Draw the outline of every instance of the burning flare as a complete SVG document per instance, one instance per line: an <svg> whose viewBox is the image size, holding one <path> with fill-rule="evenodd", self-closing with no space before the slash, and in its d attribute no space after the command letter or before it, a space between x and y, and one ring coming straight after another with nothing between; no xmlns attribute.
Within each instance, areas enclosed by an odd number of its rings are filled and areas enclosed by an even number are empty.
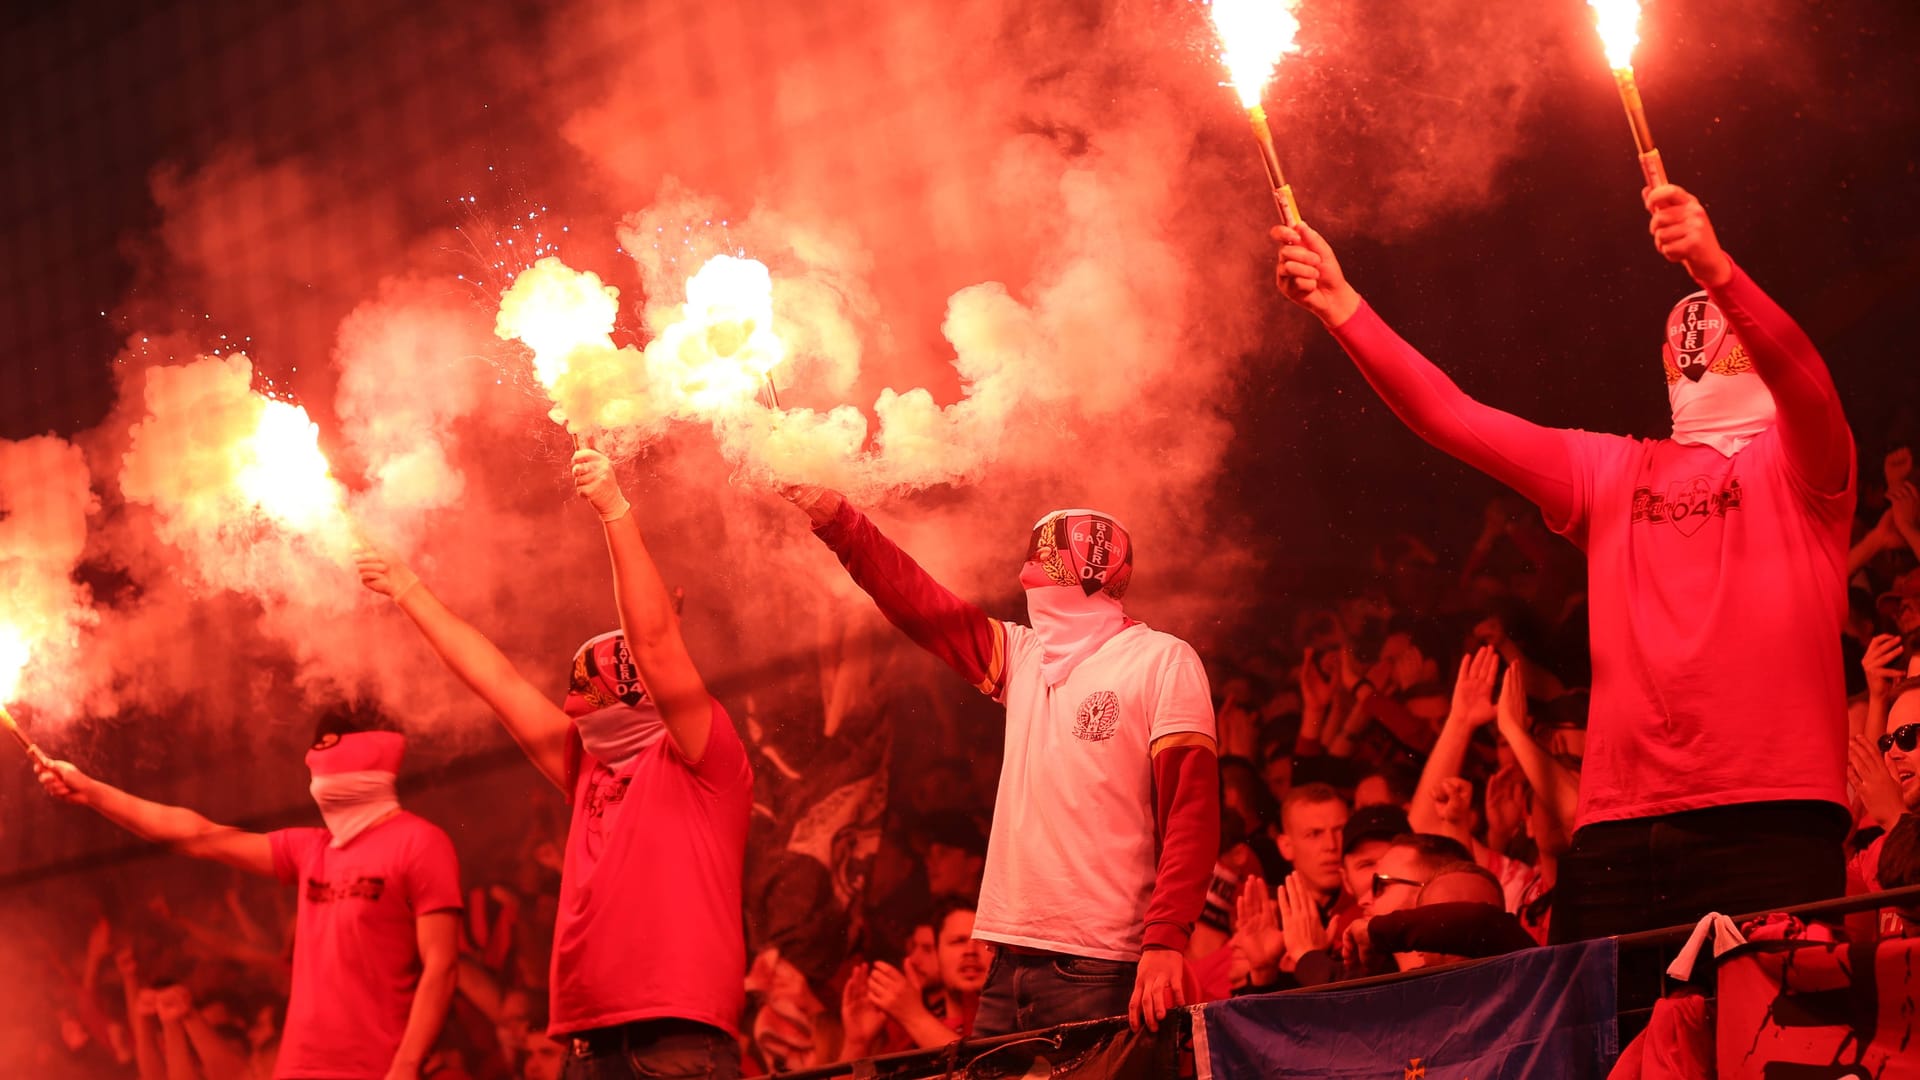
<svg viewBox="0 0 1920 1080"><path fill-rule="evenodd" d="M1261 100L1262 91L1282 55L1297 50L1294 38L1300 26L1292 11L1300 0L1212 0L1212 17L1222 45L1221 56L1242 104L1247 111L1253 135L1258 143L1277 210L1287 226L1298 226L1302 220L1290 185L1285 179L1274 140Z"/></svg>
<svg viewBox="0 0 1920 1080"><path fill-rule="evenodd" d="M1596 26L1610 65L1615 70L1631 69L1633 51L1638 42L1637 24L1640 16L1640 3L1636 0L1588 0L1593 10Z"/></svg>
<svg viewBox="0 0 1920 1080"><path fill-rule="evenodd" d="M16 626L7 622L0 622L0 709L13 701L19 690L22 675L32 655L25 636Z"/></svg>
<svg viewBox="0 0 1920 1080"><path fill-rule="evenodd" d="M1637 25L1640 13L1639 0L1588 0L1594 13L1596 26L1613 73L1632 131L1645 181L1649 188L1667 184L1667 178L1662 159L1655 145L1631 65L1633 51L1638 42Z"/></svg>
<svg viewBox="0 0 1920 1080"><path fill-rule="evenodd" d="M589 271L575 271L554 257L542 259L520 274L502 296L494 330L500 338L521 341L532 350L534 373L554 405L550 415L572 431L632 431L645 438L660 434L671 420L713 421L753 404L787 350L773 329L772 276L765 265L752 259L719 254L708 260L686 283L686 300L657 321L656 336L643 350L615 346L611 335L618 312L619 291Z"/></svg>
<svg viewBox="0 0 1920 1080"><path fill-rule="evenodd" d="M73 579L88 540L88 517L96 506L85 456L78 447L51 435L16 441L0 440L0 708L31 700L40 718L67 716L66 704L84 695L72 683L82 630L97 622L88 588Z"/></svg>
<svg viewBox="0 0 1920 1080"><path fill-rule="evenodd" d="M1299 50L1294 40L1300 26L1294 12L1300 0L1213 0L1211 7L1212 18L1221 43L1220 55L1243 107L1252 109L1260 105L1263 88L1283 55Z"/></svg>
<svg viewBox="0 0 1920 1080"><path fill-rule="evenodd" d="M269 516L295 530L306 533L339 523L343 508L343 490L331 475L330 466L318 444L319 429L301 406L274 399L261 399L259 418L252 434L236 450L242 463L235 474L235 484L245 498Z"/></svg>
<svg viewBox="0 0 1920 1080"><path fill-rule="evenodd" d="M333 477L318 442L318 430L303 408L254 392L252 362L238 353L147 369L142 390L146 413L130 430L118 487L129 502L152 507L155 537L187 554L200 583L278 601L316 594L338 565L349 561L354 538L343 486Z"/></svg>

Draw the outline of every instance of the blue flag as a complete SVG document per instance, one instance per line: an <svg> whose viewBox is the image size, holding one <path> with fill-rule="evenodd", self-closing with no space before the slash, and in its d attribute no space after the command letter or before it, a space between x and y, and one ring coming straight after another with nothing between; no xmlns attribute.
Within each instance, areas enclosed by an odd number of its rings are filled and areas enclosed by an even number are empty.
<svg viewBox="0 0 1920 1080"><path fill-rule="evenodd" d="M1549 948L1529 949L1468 967L1386 985L1323 992L1259 995L1200 1006L1195 1049L1200 1080L1306 1077L1382 1080L1574 1080L1605 1077L1619 1052L1616 1007L1617 944L1610 939Z"/></svg>

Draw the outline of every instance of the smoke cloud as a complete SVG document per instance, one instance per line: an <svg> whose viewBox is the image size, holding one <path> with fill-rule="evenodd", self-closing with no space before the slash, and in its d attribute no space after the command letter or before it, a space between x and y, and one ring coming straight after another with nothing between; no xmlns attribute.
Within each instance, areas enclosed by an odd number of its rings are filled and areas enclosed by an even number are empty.
<svg viewBox="0 0 1920 1080"><path fill-rule="evenodd" d="M370 130L315 137L295 150L238 137L153 174L158 227L129 241L138 286L119 313L131 328L119 409L83 438L108 498L87 557L128 579L89 628L93 711L213 694L225 716L259 707L258 686L212 685L189 664L146 656L218 650L291 677L306 702L369 694L424 728L471 713L401 620L360 591L345 564L352 522L400 554L529 670L545 671L612 616L597 536L566 488L569 427L615 453L667 574L686 584L696 654L741 675L816 642L822 592L860 603L770 487L804 481L843 488L952 587L1003 603L1030 522L1057 505L1099 505L1130 522L1142 567L1132 602L1145 618L1196 636L1234 615L1220 600L1260 560L1212 504L1247 368L1283 363L1290 343L1265 326L1271 208L1203 7L1179 2L1033 7L980 0L932 11L866 1L822 11L689 4L666 12L581 0L551 14L523 51L473 41L502 96L478 88L454 106L441 86L398 86L393 113L480 110L519 133L511 159L398 157ZM1449 0L1385 18L1342 5L1301 6L1303 52L1286 58L1267 98L1307 211L1388 237L1486 199L1568 26L1510 19ZM238 445L266 414L262 388L302 403L339 487L316 519L293 521L253 491ZM693 276L721 256L765 266L711 300ZM337 71L287 71L286 101L324 98ZM1460 102L1494 100L1496 122L1461 122ZM564 320L537 317L554 294L566 297ZM1313 182L1366 167L1368 184Z"/></svg>
<svg viewBox="0 0 1920 1080"><path fill-rule="evenodd" d="M50 702L49 716L71 716L71 661L84 631L96 622L89 590L72 578L86 545L88 515L97 508L85 459L78 447L50 435L15 442L0 439L0 707L19 699Z"/></svg>

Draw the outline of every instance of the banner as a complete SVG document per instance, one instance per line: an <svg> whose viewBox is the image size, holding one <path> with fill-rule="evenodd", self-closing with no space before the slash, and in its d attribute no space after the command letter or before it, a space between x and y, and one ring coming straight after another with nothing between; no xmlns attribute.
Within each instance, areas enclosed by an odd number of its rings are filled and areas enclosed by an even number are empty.
<svg viewBox="0 0 1920 1080"><path fill-rule="evenodd" d="M1619 1051L1616 1011L1617 946L1610 939L1549 948L1531 949L1426 977L1362 988L1245 997L1196 1007L1195 1054L1199 1080L1302 1077L1384 1080L1576 1080L1605 1077Z"/></svg>

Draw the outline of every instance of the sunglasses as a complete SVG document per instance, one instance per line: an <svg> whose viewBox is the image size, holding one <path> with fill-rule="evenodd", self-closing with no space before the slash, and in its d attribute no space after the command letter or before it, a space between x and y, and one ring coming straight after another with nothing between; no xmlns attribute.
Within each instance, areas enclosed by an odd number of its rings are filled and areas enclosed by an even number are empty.
<svg viewBox="0 0 1920 1080"><path fill-rule="evenodd" d="M1912 753L1920 742L1920 723L1910 723L1880 737L1878 744L1879 749L1884 755L1896 746L1904 753Z"/></svg>
<svg viewBox="0 0 1920 1080"><path fill-rule="evenodd" d="M1372 887L1373 895L1378 897L1388 888L1394 885L1405 885L1420 889L1425 886L1426 882L1394 877L1383 873L1375 873L1372 878Z"/></svg>

